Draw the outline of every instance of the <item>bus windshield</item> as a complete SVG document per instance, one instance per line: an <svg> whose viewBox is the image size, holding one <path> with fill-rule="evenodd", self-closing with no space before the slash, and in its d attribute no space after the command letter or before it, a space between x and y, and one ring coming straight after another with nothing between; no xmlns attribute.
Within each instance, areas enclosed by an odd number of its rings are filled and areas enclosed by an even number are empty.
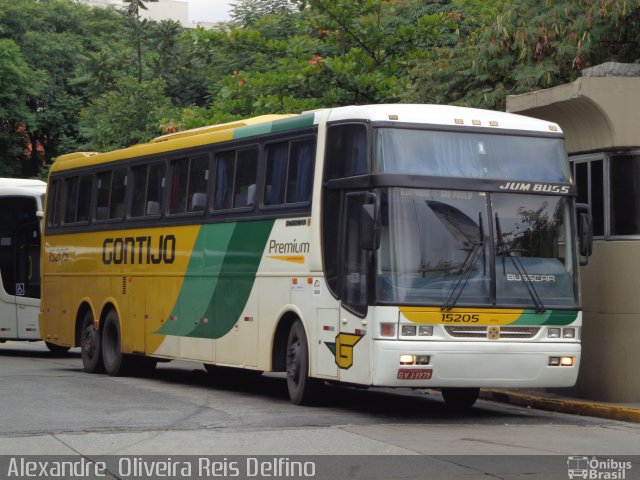
<svg viewBox="0 0 640 480"><path fill-rule="evenodd" d="M450 309L454 304L470 306L508 306L519 305L540 310L551 307L577 307L575 253L572 248L571 199L567 197L462 191L390 188L380 190L381 244L378 255L377 301L385 304L432 305Z"/></svg>
<svg viewBox="0 0 640 480"><path fill-rule="evenodd" d="M461 132L431 131L422 129L378 128L376 135L374 166L374 173L398 173L420 175L492 179L496 180L515 179L526 181L553 182L568 182L570 175L562 138L552 137L539 137Z"/></svg>

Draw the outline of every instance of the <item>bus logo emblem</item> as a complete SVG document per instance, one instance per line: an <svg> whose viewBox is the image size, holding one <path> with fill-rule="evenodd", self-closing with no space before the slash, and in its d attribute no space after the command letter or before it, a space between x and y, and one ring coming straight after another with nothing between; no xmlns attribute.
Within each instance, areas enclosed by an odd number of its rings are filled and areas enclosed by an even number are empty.
<svg viewBox="0 0 640 480"><path fill-rule="evenodd" d="M326 345L335 356L335 362L340 369L349 369L353 364L353 349L358 342L362 339L363 335L344 333L340 333L335 338L335 343L325 342Z"/></svg>
<svg viewBox="0 0 640 480"><path fill-rule="evenodd" d="M500 327L498 326L489 326L487 329L487 338L490 340L499 340L500 338Z"/></svg>

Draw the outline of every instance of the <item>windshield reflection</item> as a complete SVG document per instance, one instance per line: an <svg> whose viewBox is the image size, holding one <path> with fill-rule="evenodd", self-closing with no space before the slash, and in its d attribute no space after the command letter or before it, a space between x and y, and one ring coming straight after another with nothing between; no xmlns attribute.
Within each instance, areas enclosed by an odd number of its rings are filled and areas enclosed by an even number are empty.
<svg viewBox="0 0 640 480"><path fill-rule="evenodd" d="M551 197L536 195L491 194L478 192L391 188L380 191L381 233L381 246L378 252L377 300L382 303L436 305L446 309L459 305L523 305L541 309L536 297L546 306L576 306L573 251L565 252L565 238L570 238L569 200L563 197ZM496 226L491 224L490 213L500 219L501 239L497 238ZM508 259L508 255L518 256L517 262ZM535 296L530 292L533 283Z"/></svg>

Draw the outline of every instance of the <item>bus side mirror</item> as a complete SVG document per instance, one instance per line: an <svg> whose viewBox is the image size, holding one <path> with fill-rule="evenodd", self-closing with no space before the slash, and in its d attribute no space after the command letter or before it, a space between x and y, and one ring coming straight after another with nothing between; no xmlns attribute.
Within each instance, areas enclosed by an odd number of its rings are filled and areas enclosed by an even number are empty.
<svg viewBox="0 0 640 480"><path fill-rule="evenodd" d="M591 208L589 204L577 203L576 208L578 224L579 250L580 257L580 265L584 266L588 264L588 257L592 256L593 244L593 232Z"/></svg>
<svg viewBox="0 0 640 480"><path fill-rule="evenodd" d="M377 209L375 204L364 204L362 207L360 217L360 226L359 224L360 232L360 247L365 250L377 250L380 245L380 240L379 229L377 219Z"/></svg>

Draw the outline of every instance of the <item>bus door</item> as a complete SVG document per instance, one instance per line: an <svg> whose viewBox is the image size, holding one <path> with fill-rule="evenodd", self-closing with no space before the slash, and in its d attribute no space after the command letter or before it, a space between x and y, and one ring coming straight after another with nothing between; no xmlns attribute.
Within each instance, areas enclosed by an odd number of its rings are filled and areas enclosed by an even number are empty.
<svg viewBox="0 0 640 480"><path fill-rule="evenodd" d="M363 248L361 242L361 219L363 206L371 201L369 194L357 192L346 194L345 201L346 206L343 223L343 239L341 247L342 264L341 303L339 314L339 334L336 338L336 360L339 370L339 381L363 384L371 384L370 359L370 335L367 316L368 310L368 259L371 252Z"/></svg>
<svg viewBox="0 0 640 480"><path fill-rule="evenodd" d="M37 214L37 204L34 197L2 197L0 201L0 271L2 279L2 288L0 288L0 337L19 339L39 339L38 320L40 289L40 234Z"/></svg>

